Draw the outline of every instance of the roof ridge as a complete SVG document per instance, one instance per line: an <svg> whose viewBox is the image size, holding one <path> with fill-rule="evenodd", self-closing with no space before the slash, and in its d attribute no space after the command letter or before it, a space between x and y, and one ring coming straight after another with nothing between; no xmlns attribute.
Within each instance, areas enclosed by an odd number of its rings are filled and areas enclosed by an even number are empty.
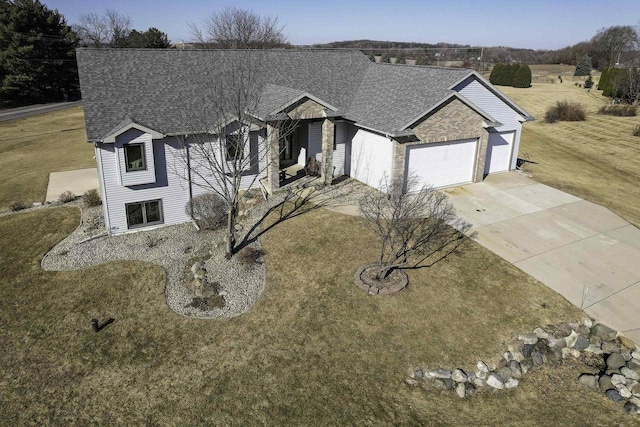
<svg viewBox="0 0 640 427"><path fill-rule="evenodd" d="M428 69L449 70L454 70L475 71L471 68L461 67L447 67L443 66L425 65L398 64L392 63L372 62L372 64L386 66L392 66L416 68Z"/></svg>

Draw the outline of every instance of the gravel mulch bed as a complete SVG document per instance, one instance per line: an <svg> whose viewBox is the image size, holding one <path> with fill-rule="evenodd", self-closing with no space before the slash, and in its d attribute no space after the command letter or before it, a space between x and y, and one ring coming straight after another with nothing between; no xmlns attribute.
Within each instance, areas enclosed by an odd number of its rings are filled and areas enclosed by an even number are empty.
<svg viewBox="0 0 640 427"><path fill-rule="evenodd" d="M134 260L152 263L163 267L167 273L165 292L168 306L178 314L198 318L233 318L249 310L261 295L265 284L265 265L261 257L256 264L247 266L240 263L236 256L230 260L224 259L224 229L212 231L204 230L199 231L190 223L168 226L115 236L106 236L102 226L96 227L96 218L102 214L102 207L83 209L83 220L81 226L57 245L43 258L42 267L46 270L74 270L118 260ZM191 306L194 295L188 285L194 279L188 270L197 261L204 261L208 281L219 283L220 294L224 296L224 306L220 308L201 309ZM325 189L318 189L318 194L324 194L337 203L345 204L357 202L358 191L367 191L364 185L349 179ZM268 202L262 201L252 209L237 236L239 242L252 226L267 213L268 209L279 204L291 195L284 190L270 197ZM249 245L260 251L260 241L256 238ZM316 181L308 180L297 187L314 185ZM251 233L254 238L259 232L259 227Z"/></svg>

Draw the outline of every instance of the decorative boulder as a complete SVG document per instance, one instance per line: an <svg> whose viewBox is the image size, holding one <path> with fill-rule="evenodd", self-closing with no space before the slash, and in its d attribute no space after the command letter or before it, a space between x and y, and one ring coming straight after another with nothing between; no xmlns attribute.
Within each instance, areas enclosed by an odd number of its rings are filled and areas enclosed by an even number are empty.
<svg viewBox="0 0 640 427"><path fill-rule="evenodd" d="M505 383L512 377L512 373L511 369L507 366L506 366L499 368L496 373L503 383Z"/></svg>
<svg viewBox="0 0 640 427"><path fill-rule="evenodd" d="M195 275L197 271L203 268L204 266L205 265L201 262L197 262L193 264L190 270L193 275Z"/></svg>
<svg viewBox="0 0 640 427"><path fill-rule="evenodd" d="M461 383L458 383L455 390L457 395L461 398L465 398L466 396L466 387L464 383L460 382Z"/></svg>
<svg viewBox="0 0 640 427"><path fill-rule="evenodd" d="M539 327L538 327L534 329L533 332L539 339L547 339L549 338L549 334L543 329Z"/></svg>
<svg viewBox="0 0 640 427"><path fill-rule="evenodd" d="M626 362L623 356L619 353L612 353L607 357L606 361L607 367L611 369L618 369L626 365Z"/></svg>
<svg viewBox="0 0 640 427"><path fill-rule="evenodd" d="M584 350L589 346L589 342L588 339L583 336L579 336L575 342L572 348L573 348L580 351Z"/></svg>
<svg viewBox="0 0 640 427"><path fill-rule="evenodd" d="M618 344L614 341L603 341L601 345L601 349L605 354L618 353L620 352L620 348Z"/></svg>
<svg viewBox="0 0 640 427"><path fill-rule="evenodd" d="M615 339L617 334L616 331L602 324L597 324L591 328L591 333L600 338L604 341L611 341Z"/></svg>
<svg viewBox="0 0 640 427"><path fill-rule="evenodd" d="M515 378L511 378L504 385L506 389L511 389L516 388L519 384L519 380Z"/></svg>
<svg viewBox="0 0 640 427"><path fill-rule="evenodd" d="M451 374L451 379L456 382L461 383L466 382L467 380L467 376L462 369L455 369Z"/></svg>
<svg viewBox="0 0 640 427"><path fill-rule="evenodd" d="M640 380L640 374L632 370L625 366L626 367L621 367L620 370L621 374L625 376L626 378L634 380Z"/></svg>
<svg viewBox="0 0 640 427"><path fill-rule="evenodd" d="M500 377L493 373L491 374L490 374L486 382L487 384L488 385L496 389L502 389L504 388L504 384Z"/></svg>
<svg viewBox="0 0 640 427"><path fill-rule="evenodd" d="M511 370L512 377L517 379L521 378L522 374L523 374L522 370L521 365L518 361L514 360L511 360L508 365L508 366Z"/></svg>
<svg viewBox="0 0 640 427"><path fill-rule="evenodd" d="M425 375L429 378L450 379L451 377L451 372L447 370L440 368L437 369L429 372Z"/></svg>
<svg viewBox="0 0 640 427"><path fill-rule="evenodd" d="M519 336L519 340L522 340L524 344L528 344L531 345L536 344L538 340L538 336L534 333L531 333L527 334L523 334Z"/></svg>
<svg viewBox="0 0 640 427"><path fill-rule="evenodd" d="M481 372L489 372L489 369L486 363L480 360L479 360L476 365L478 370Z"/></svg>
<svg viewBox="0 0 640 427"><path fill-rule="evenodd" d="M606 396L615 402L618 403L624 400L624 399L616 389L610 389L605 392Z"/></svg>
<svg viewBox="0 0 640 427"><path fill-rule="evenodd" d="M631 402L627 402L624 406L624 409L627 414L640 414L640 407L637 405Z"/></svg>
<svg viewBox="0 0 640 427"><path fill-rule="evenodd" d="M586 374L582 374L578 379L579 382L583 385L589 388L594 389L598 389L599 385L597 376Z"/></svg>
<svg viewBox="0 0 640 427"><path fill-rule="evenodd" d="M602 375L598 380L599 388L604 391L615 388L614 384L612 383L611 376L606 375Z"/></svg>

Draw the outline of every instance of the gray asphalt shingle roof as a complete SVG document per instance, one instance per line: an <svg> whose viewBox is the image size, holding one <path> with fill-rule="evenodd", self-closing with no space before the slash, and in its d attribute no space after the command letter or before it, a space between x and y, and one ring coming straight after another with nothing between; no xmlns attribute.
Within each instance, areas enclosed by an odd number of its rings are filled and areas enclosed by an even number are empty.
<svg viewBox="0 0 640 427"><path fill-rule="evenodd" d="M371 63L360 51L340 50L268 50L264 51L147 49L77 49L77 55L88 140L100 141L120 123L133 120L164 134L190 133L185 116L203 110L203 88L217 80L221 70L247 60L259 64L261 93L258 114L266 114L306 92L338 108L349 119L382 132L394 133L409 121L438 103L450 93L449 87L473 71L464 69L407 66Z"/></svg>

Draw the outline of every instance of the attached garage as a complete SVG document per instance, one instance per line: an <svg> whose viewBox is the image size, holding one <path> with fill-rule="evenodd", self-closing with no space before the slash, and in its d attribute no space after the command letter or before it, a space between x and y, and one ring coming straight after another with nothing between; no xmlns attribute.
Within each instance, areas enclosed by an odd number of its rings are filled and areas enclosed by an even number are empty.
<svg viewBox="0 0 640 427"><path fill-rule="evenodd" d="M418 185L430 185L436 188L461 184L473 181L474 168L478 143L477 139L470 139L411 146L407 147L406 175L413 174L418 178Z"/></svg>
<svg viewBox="0 0 640 427"><path fill-rule="evenodd" d="M489 133L487 152L484 173L485 176L492 173L508 171L511 161L516 131L509 131L507 132L503 132Z"/></svg>

